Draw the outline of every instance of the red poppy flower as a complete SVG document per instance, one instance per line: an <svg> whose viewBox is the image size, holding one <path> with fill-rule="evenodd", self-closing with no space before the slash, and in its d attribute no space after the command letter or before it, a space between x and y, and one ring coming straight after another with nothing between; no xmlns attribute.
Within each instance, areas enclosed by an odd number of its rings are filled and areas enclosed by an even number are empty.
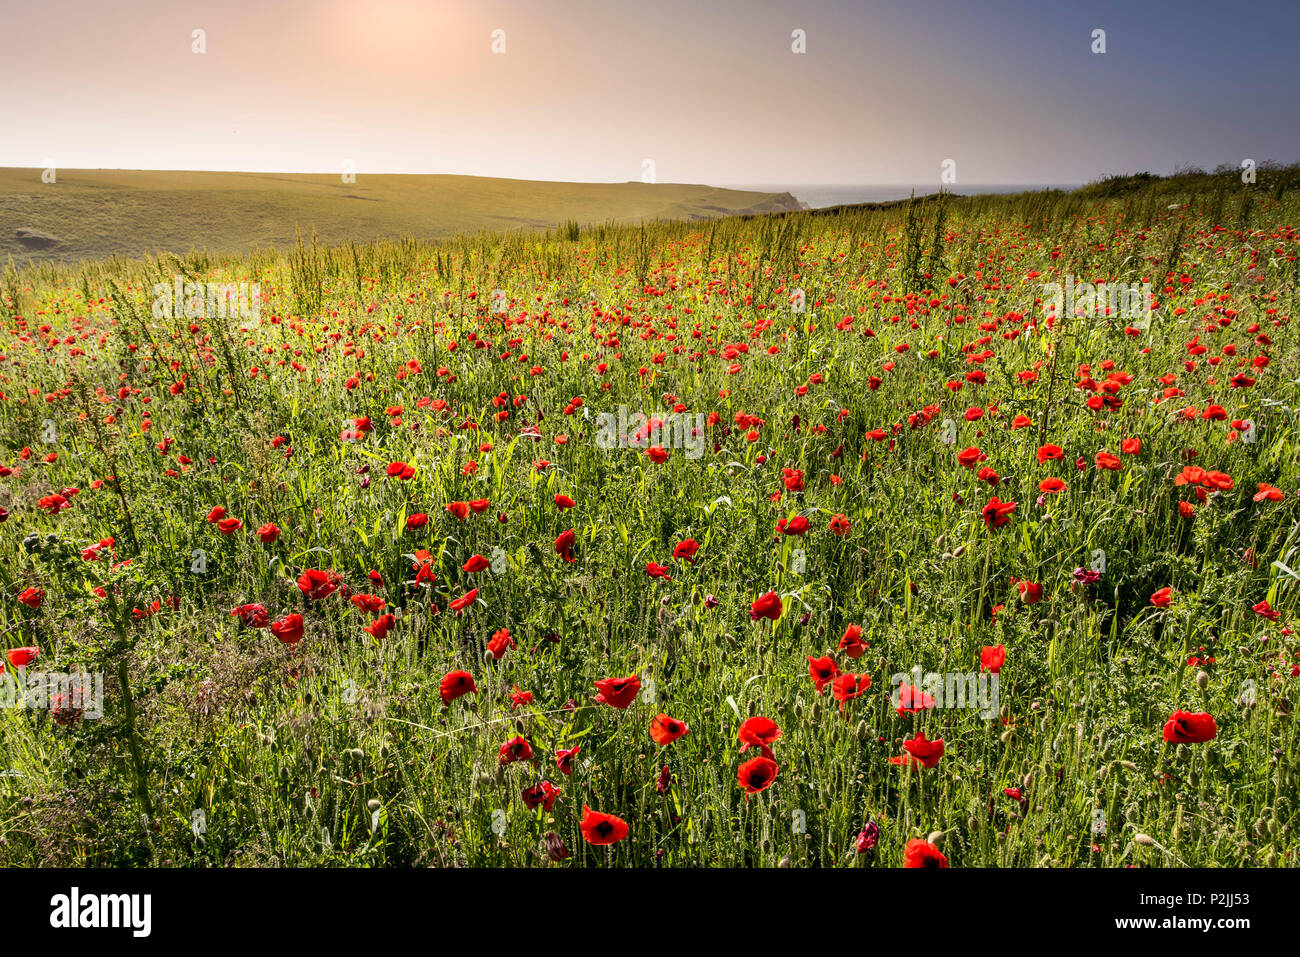
<svg viewBox="0 0 1300 957"><path fill-rule="evenodd" d="M908 752L908 756L897 756L890 759L891 763L898 765L916 764L926 768L932 768L936 766L944 753L944 743L942 739L932 740L927 739L923 732L918 732L914 738L903 741L903 748Z"/></svg>
<svg viewBox="0 0 1300 957"><path fill-rule="evenodd" d="M522 736L516 736L501 745L498 758L499 765L504 765L519 761L525 761L533 759L533 752L527 740Z"/></svg>
<svg viewBox="0 0 1300 957"><path fill-rule="evenodd" d="M541 806L547 811L551 810L555 800L561 794L561 790L550 782L544 780L539 783L523 789L521 793L522 800L527 808L531 810Z"/></svg>
<svg viewBox="0 0 1300 957"><path fill-rule="evenodd" d="M1231 475L1221 471L1211 470L1204 473L1203 484L1207 487L1222 491L1228 491L1234 488L1235 482Z"/></svg>
<svg viewBox="0 0 1300 957"><path fill-rule="evenodd" d="M1039 447L1037 451L1037 460L1039 464L1043 464L1048 461L1058 461L1063 459L1064 453L1062 448L1053 444L1046 444Z"/></svg>
<svg viewBox="0 0 1300 957"><path fill-rule="evenodd" d="M245 627L250 627L259 629L268 627L270 623L269 614L266 608L258 603L250 603L232 609L231 615L238 618Z"/></svg>
<svg viewBox="0 0 1300 957"><path fill-rule="evenodd" d="M572 550L576 540L576 533L572 528L561 533L556 539L554 545L556 553L560 555L565 562L574 563L575 561L572 555Z"/></svg>
<svg viewBox="0 0 1300 957"><path fill-rule="evenodd" d="M832 683L833 697L839 702L841 712L845 702L859 697L869 689L871 682L869 675L863 674L843 673L834 678Z"/></svg>
<svg viewBox="0 0 1300 957"><path fill-rule="evenodd" d="M844 652L849 658L858 659L863 655L869 646L860 640L863 629L861 625L849 624L846 628L837 648Z"/></svg>
<svg viewBox="0 0 1300 957"><path fill-rule="evenodd" d="M11 665L16 668L26 668L38 658L39 654L39 648L35 646L27 646L10 649L7 653L7 658Z"/></svg>
<svg viewBox="0 0 1300 957"><path fill-rule="evenodd" d="M913 686L906 683L901 683L898 690L898 703L896 710L898 714L912 713L935 708L936 704L934 697Z"/></svg>
<svg viewBox="0 0 1300 957"><path fill-rule="evenodd" d="M302 615L298 613L291 613L271 623L270 628L271 632L284 644L293 645L302 639L304 632L304 620Z"/></svg>
<svg viewBox="0 0 1300 957"><path fill-rule="evenodd" d="M1172 600L1172 588L1167 586L1155 592L1150 599L1150 603L1155 606L1161 608L1166 608L1170 607Z"/></svg>
<svg viewBox="0 0 1300 957"><path fill-rule="evenodd" d="M492 655L495 660L500 660L508 648L516 646L507 628L501 628L493 633L487 645L487 649Z"/></svg>
<svg viewBox="0 0 1300 957"><path fill-rule="evenodd" d="M267 544L274 543L281 534L281 530L273 523L268 522L260 527L257 531L258 536L261 542Z"/></svg>
<svg viewBox="0 0 1300 957"><path fill-rule="evenodd" d="M574 507L576 504L573 499L566 495L562 494L557 494L554 498L554 504L561 509L568 509Z"/></svg>
<svg viewBox="0 0 1300 957"><path fill-rule="evenodd" d="M1015 511L1017 503L1013 502L1002 502L994 495L981 511L981 517L988 528L998 528L1008 523L1010 514Z"/></svg>
<svg viewBox="0 0 1300 957"><path fill-rule="evenodd" d="M1278 489L1266 483L1257 483L1259 491L1253 496L1253 501L1258 502L1265 500L1280 501L1285 498L1285 493Z"/></svg>
<svg viewBox="0 0 1300 957"><path fill-rule="evenodd" d="M396 616L391 613L387 613L380 616L368 625L364 626L362 629L375 638L380 640L384 639L396 624Z"/></svg>
<svg viewBox="0 0 1300 957"><path fill-rule="evenodd" d="M489 567L489 560L483 556L478 554L474 554L462 565L462 570L467 573L477 573L482 571Z"/></svg>
<svg viewBox="0 0 1300 957"><path fill-rule="evenodd" d="M44 591L38 587L30 586L17 596L19 602L33 609L38 609L41 605L45 595Z"/></svg>
<svg viewBox="0 0 1300 957"><path fill-rule="evenodd" d="M831 519L828 528L831 533L840 536L846 535L851 529L851 522L843 513L836 513Z"/></svg>
<svg viewBox="0 0 1300 957"><path fill-rule="evenodd" d="M572 763L581 750L581 746L575 746L568 749L560 749L555 752L555 759L556 765L560 772L567 776L571 775L573 770Z"/></svg>
<svg viewBox="0 0 1300 957"><path fill-rule="evenodd" d="M594 697L598 703L604 703L621 710L626 708L632 703L641 687L641 683L638 676L634 675L626 677L601 679L593 682L599 693Z"/></svg>
<svg viewBox="0 0 1300 957"><path fill-rule="evenodd" d="M674 547L673 554L673 558L685 561L694 564L694 557L699 547L698 542L691 537L680 542Z"/></svg>
<svg viewBox="0 0 1300 957"><path fill-rule="evenodd" d="M321 600L331 595L342 581L341 576L335 572L326 570L306 569L297 580L297 585L306 597L313 600Z"/></svg>
<svg viewBox="0 0 1300 957"><path fill-rule="evenodd" d="M751 759L741 764L738 770L738 781L741 787L750 794L762 792L773 784L779 772L779 767L774 760L765 756L759 756Z"/></svg>
<svg viewBox="0 0 1300 957"><path fill-rule="evenodd" d="M386 476L403 481L411 479L414 475L415 471L413 467L404 462L399 461L389 464L386 468Z"/></svg>
<svg viewBox="0 0 1300 957"><path fill-rule="evenodd" d="M1267 600L1263 600L1252 606L1252 610L1261 616L1273 621L1277 621L1280 617L1280 613L1273 609Z"/></svg>
<svg viewBox="0 0 1300 957"><path fill-rule="evenodd" d="M798 515L793 518L788 520L782 520L778 523L777 528L778 533L789 536L794 535L802 535L806 533L810 526L809 520L802 515Z"/></svg>
<svg viewBox="0 0 1300 957"><path fill-rule="evenodd" d="M579 828L586 842L596 846L611 845L628 837L628 826L626 822L614 815L597 812L584 804L584 814Z"/></svg>
<svg viewBox="0 0 1300 957"><path fill-rule="evenodd" d="M661 746L665 746L690 732L685 723L662 712L654 718L649 729L650 736Z"/></svg>
<svg viewBox="0 0 1300 957"><path fill-rule="evenodd" d="M947 859L937 847L925 839L910 839L907 844L904 851L904 868L948 868Z"/></svg>
<svg viewBox="0 0 1300 957"><path fill-rule="evenodd" d="M1170 716L1163 729L1163 740L1172 743L1199 743L1208 742L1217 736L1217 725L1213 716L1208 713L1198 713L1176 710Z"/></svg>
<svg viewBox="0 0 1300 957"><path fill-rule="evenodd" d="M769 718L762 716L756 716L746 719L741 725L738 732L738 739L741 743L740 754L752 747L758 747L763 754L770 758L774 756L770 746L782 736L782 732L776 722Z"/></svg>
<svg viewBox="0 0 1300 957"><path fill-rule="evenodd" d="M222 519L226 517L226 509L221 506L216 506L211 509L206 520L210 523L214 524Z"/></svg>
<svg viewBox="0 0 1300 957"><path fill-rule="evenodd" d="M807 656L809 673L815 683L817 693L821 694L825 685L833 681L840 673L837 664L828 656L817 658Z"/></svg>
<svg viewBox="0 0 1300 957"><path fill-rule="evenodd" d="M472 589L461 597L450 601L448 606L450 610L459 611L473 604L477 596L478 589Z"/></svg>
<svg viewBox="0 0 1300 957"><path fill-rule="evenodd" d="M1094 459L1094 463L1099 469L1114 470L1120 470L1122 467L1122 462L1118 457L1108 452L1103 451L1097 453Z"/></svg>
<svg viewBox="0 0 1300 957"><path fill-rule="evenodd" d="M220 533L229 536L243 527L243 523L241 519L235 518L224 518L216 523Z"/></svg>
<svg viewBox="0 0 1300 957"><path fill-rule="evenodd" d="M1034 604L1038 603L1042 600L1043 590L1043 586L1037 583L1020 580L1017 580L1017 587L1022 600L1027 604Z"/></svg>
<svg viewBox="0 0 1300 957"><path fill-rule="evenodd" d="M751 604L750 616L752 620L756 621L762 618L766 618L774 621L778 619L782 612L782 605L780 597L773 590L762 595Z"/></svg>
<svg viewBox="0 0 1300 957"><path fill-rule="evenodd" d="M981 670L995 674L999 673L1005 662L1007 653L1004 645L1000 643L994 646L984 646L980 654Z"/></svg>
<svg viewBox="0 0 1300 957"><path fill-rule="evenodd" d="M1039 490L1046 494L1051 494L1058 493L1068 488L1067 484L1061 479L1054 477L1050 477L1040 482L1038 486Z"/></svg>
<svg viewBox="0 0 1300 957"><path fill-rule="evenodd" d="M471 674L462 670L456 670L445 675L440 682L440 696L444 705L448 705L452 701L468 693L477 693L478 689Z"/></svg>

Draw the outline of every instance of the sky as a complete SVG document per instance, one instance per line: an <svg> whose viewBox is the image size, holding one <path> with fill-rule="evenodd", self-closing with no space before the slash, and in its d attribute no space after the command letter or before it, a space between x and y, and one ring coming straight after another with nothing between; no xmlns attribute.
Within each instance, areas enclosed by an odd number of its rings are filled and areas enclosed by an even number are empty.
<svg viewBox="0 0 1300 957"><path fill-rule="evenodd" d="M1105 174L1300 159L1300 106L1292 96L1300 2L1209 3L1198 0L1035 0L793 0L219 0L50 0L41 4L0 0L0 166L301 172L440 173L594 182L640 181L650 159L658 183L938 184L947 159L959 184L1083 183ZM1105 30L1105 53L1093 53L1095 30ZM194 30L203 30L204 52L195 52Z"/></svg>

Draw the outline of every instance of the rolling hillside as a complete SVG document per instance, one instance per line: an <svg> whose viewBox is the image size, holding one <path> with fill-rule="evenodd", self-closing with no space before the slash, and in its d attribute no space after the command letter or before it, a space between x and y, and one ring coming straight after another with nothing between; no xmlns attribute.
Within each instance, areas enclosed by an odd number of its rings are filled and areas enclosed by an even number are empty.
<svg viewBox="0 0 1300 957"><path fill-rule="evenodd" d="M726 215L798 209L798 202L788 194L760 193L695 185L626 183L604 184L546 182L446 175L357 175L355 183L344 184L339 175L164 171L58 170L55 184L43 183L39 169L0 168L0 256L18 263L51 259L68 261L205 249L217 253L241 253L253 248L294 244L298 230L308 237L314 229L323 243L338 243L408 236L434 238L483 229L552 229L568 220L589 223L713 218Z"/></svg>

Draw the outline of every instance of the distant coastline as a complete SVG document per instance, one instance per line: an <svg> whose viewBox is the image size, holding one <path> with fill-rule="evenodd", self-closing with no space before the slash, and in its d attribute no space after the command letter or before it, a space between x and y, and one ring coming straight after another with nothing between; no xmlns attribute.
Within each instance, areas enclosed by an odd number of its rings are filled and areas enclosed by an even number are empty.
<svg viewBox="0 0 1300 957"><path fill-rule="evenodd" d="M717 184L721 187L770 193L789 193L807 208L815 209L833 206L906 199L915 190L917 196L939 191L939 184L932 182L913 186L903 185L840 184ZM948 187L951 192L972 195L982 193L1014 193L1047 189L1072 190L1083 184L972 184L958 183Z"/></svg>

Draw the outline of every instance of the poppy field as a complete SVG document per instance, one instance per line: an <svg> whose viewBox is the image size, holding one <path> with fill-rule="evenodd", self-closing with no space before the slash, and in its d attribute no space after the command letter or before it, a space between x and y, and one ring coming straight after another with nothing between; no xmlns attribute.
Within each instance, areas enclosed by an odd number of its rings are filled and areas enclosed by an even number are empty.
<svg viewBox="0 0 1300 957"><path fill-rule="evenodd" d="M37 866L750 867L1286 867L1297 862L1295 697L1300 677L1299 193L1263 186L1105 197L1051 192L917 200L897 207L470 236L258 252L6 267L0 281L0 864Z"/></svg>

